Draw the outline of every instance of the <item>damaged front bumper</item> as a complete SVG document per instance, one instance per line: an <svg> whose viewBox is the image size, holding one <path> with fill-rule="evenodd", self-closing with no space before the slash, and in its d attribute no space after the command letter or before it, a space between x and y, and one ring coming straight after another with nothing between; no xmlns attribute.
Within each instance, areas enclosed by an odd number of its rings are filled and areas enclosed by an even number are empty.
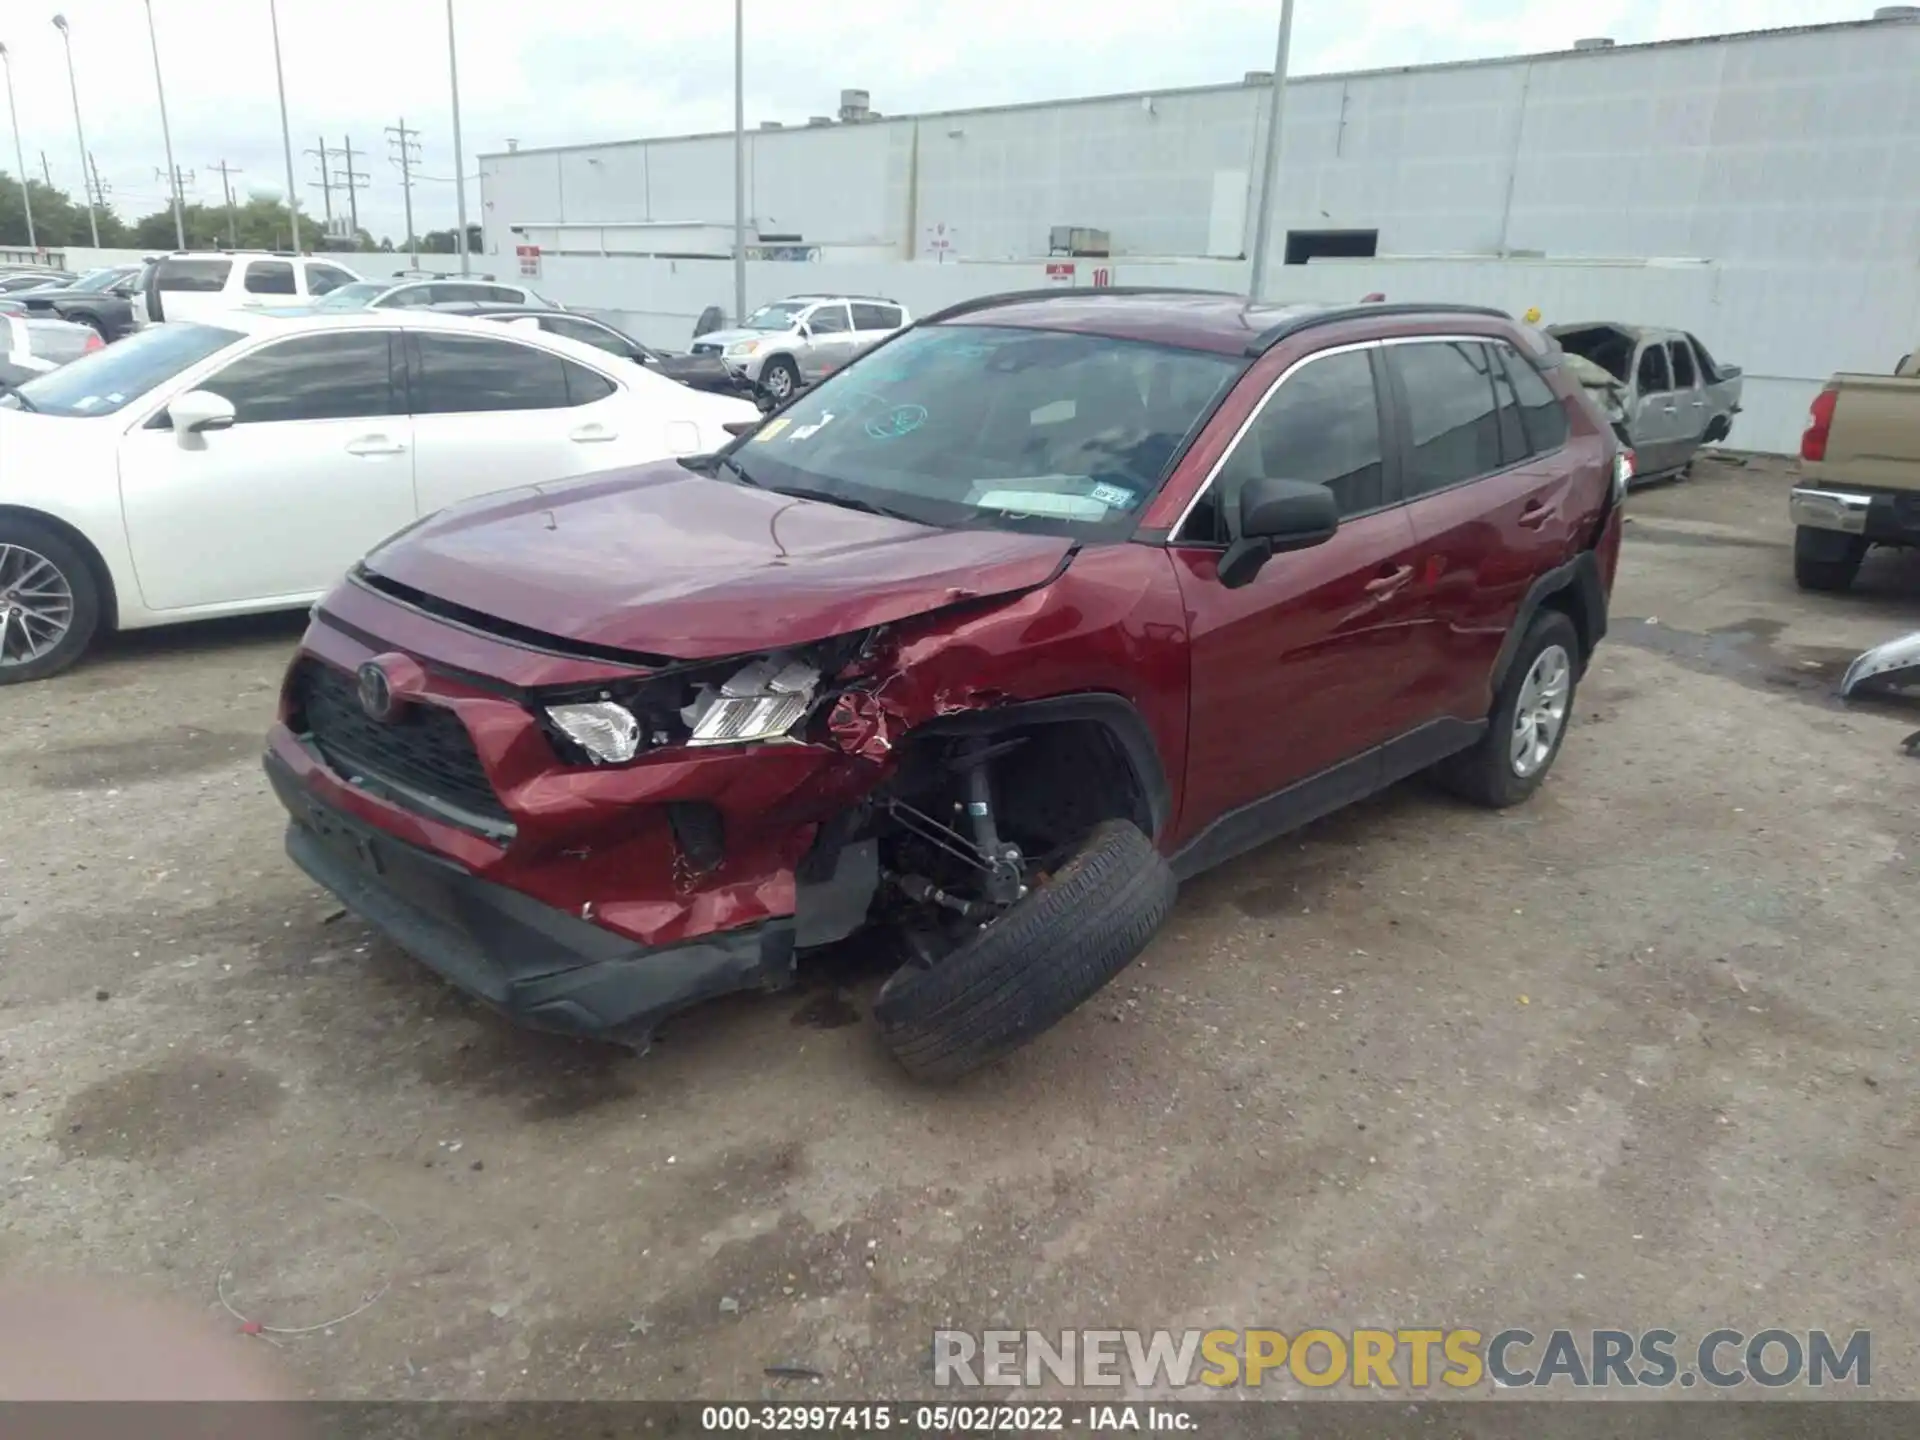
<svg viewBox="0 0 1920 1440"><path fill-rule="evenodd" d="M1874 647L1862 653L1850 664L1841 681L1840 692L1842 696L1851 696L1858 689L1869 684L1884 685L1890 682L1895 685L1911 681L1920 681L1920 630Z"/></svg>
<svg viewBox="0 0 1920 1440"><path fill-rule="evenodd" d="M456 986L526 1026L575 1036L608 1039L642 1048L660 1021L698 1002L740 990L777 989L791 982L796 926L788 916L661 946L647 946L477 875L322 801L281 756L270 751L264 761L270 781L290 815L285 847L297 865L356 914Z"/></svg>

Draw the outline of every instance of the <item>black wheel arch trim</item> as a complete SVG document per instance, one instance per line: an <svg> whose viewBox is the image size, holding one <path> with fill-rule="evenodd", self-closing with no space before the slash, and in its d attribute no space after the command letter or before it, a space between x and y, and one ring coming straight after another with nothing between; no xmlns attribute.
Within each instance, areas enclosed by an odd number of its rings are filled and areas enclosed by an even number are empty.
<svg viewBox="0 0 1920 1440"><path fill-rule="evenodd" d="M1574 624L1582 631L1579 664L1582 672L1608 628L1608 603L1597 554L1586 549L1571 560L1537 577L1524 596L1497 656L1491 678L1492 692L1498 694L1522 641L1536 614L1553 595L1573 591L1582 603Z"/></svg>
<svg viewBox="0 0 1920 1440"><path fill-rule="evenodd" d="M1084 692L1037 700L1023 701L939 717L913 730L910 738L987 734L1015 727L1088 721L1100 726L1112 736L1132 772L1150 824L1149 838L1158 843L1173 818L1171 790L1153 731L1137 707L1125 697L1111 692Z"/></svg>

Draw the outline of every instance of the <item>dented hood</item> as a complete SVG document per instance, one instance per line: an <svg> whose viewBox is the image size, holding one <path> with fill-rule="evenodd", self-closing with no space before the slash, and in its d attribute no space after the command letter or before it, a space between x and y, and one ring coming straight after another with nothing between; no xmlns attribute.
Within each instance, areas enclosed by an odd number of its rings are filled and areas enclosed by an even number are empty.
<svg viewBox="0 0 1920 1440"><path fill-rule="evenodd" d="M945 530L778 494L696 474L670 462L629 471L507 491L444 511L368 556L366 569L425 595L560 640L688 660L755 652L818 640L972 599L1021 591L1044 583L1058 571L1073 542L1063 537L984 530Z"/></svg>

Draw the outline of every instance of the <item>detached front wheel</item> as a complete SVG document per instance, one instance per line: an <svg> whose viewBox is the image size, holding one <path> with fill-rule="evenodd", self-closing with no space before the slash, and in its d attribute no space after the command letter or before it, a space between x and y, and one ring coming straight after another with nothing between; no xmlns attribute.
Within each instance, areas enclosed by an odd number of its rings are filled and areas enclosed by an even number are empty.
<svg viewBox="0 0 1920 1440"><path fill-rule="evenodd" d="M905 966L887 980L873 1007L883 1041L908 1073L923 1081L951 1081L1017 1048L1052 1027L1111 980L1145 948L1171 911L1177 887L1172 872L1146 835L1129 822L1109 820L1096 827L1051 877L930 967Z"/></svg>

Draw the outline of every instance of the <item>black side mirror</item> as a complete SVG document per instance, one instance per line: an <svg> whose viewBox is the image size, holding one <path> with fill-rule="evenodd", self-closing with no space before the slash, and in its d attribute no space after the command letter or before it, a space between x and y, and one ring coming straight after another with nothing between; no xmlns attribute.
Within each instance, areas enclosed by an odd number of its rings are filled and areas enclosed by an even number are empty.
<svg viewBox="0 0 1920 1440"><path fill-rule="evenodd" d="M723 421L722 428L729 434L737 437L746 435L760 428L764 420Z"/></svg>
<svg viewBox="0 0 1920 1440"><path fill-rule="evenodd" d="M1329 540L1337 531L1339 520L1337 503L1328 487L1313 483L1258 476L1248 480L1240 490L1235 537L1222 557L1217 571L1221 584L1234 589L1249 583L1274 554L1316 546Z"/></svg>

